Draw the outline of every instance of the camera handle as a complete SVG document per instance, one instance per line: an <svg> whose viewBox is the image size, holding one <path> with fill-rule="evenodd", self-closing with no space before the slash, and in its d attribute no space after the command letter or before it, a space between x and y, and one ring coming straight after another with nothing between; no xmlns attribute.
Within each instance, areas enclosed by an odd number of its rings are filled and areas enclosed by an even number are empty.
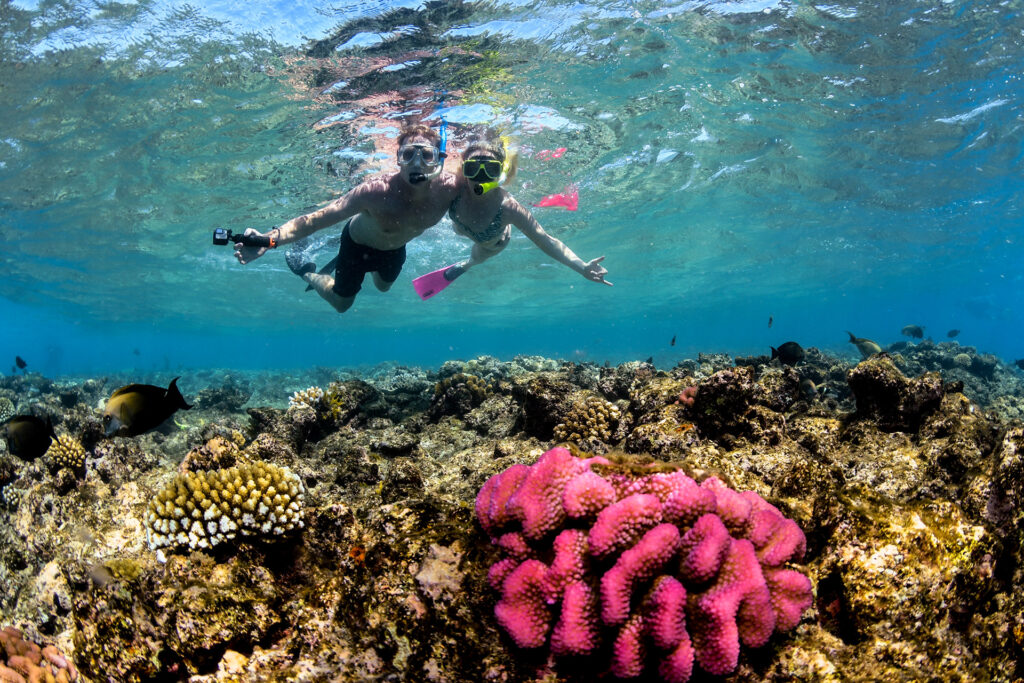
<svg viewBox="0 0 1024 683"><path fill-rule="evenodd" d="M231 230L217 229L214 232L213 243L217 245L222 245L240 243L244 246L273 248L277 244L269 235L249 234L233 234Z"/></svg>

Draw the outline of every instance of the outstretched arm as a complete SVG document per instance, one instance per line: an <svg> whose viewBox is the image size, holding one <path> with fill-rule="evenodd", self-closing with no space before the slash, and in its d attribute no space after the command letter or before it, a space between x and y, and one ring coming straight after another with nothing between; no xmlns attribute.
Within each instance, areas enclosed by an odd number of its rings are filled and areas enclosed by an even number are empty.
<svg viewBox="0 0 1024 683"><path fill-rule="evenodd" d="M604 277L608 271L600 264L605 257L601 256L590 261L585 262L572 251L567 245L547 233L537 221L529 210L524 207L517 201L509 195L511 206L507 206L510 222L514 225L547 255L577 272L589 280L612 286Z"/></svg>
<svg viewBox="0 0 1024 683"><path fill-rule="evenodd" d="M311 213L294 218L265 234L272 238L275 247L297 241L314 233L319 230L330 226L357 214L365 207L368 194L373 190L364 182L342 197ZM234 254L241 264L246 264L262 256L269 249L265 247L249 247L236 242ZM262 235L257 231L249 227L244 234Z"/></svg>

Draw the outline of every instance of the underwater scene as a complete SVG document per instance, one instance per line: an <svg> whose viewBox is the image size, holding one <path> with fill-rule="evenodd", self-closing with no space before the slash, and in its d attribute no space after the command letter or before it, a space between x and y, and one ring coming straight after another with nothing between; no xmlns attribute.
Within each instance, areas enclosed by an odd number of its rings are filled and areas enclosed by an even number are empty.
<svg viewBox="0 0 1024 683"><path fill-rule="evenodd" d="M0 240L0 682L429 682L1024 681L1024 322L1021 227L1024 216L1024 6L1020 2L736 0L633 2L347 0L343 1L7 0L0 4Z"/></svg>

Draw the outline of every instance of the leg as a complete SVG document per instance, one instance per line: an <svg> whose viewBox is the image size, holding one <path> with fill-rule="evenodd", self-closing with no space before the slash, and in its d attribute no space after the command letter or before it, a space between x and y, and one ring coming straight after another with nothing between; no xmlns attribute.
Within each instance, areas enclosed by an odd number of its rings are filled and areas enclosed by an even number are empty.
<svg viewBox="0 0 1024 683"><path fill-rule="evenodd" d="M372 275L374 283L378 290L382 292L387 292L391 288L395 281L388 281L383 278L379 272L374 271Z"/></svg>
<svg viewBox="0 0 1024 683"><path fill-rule="evenodd" d="M478 243L473 244L470 260L455 264L447 269L444 275L447 280L452 281L466 272L470 268L483 262L496 255L502 251L508 243L508 238L507 236L495 244L490 246L482 245Z"/></svg>
<svg viewBox="0 0 1024 683"><path fill-rule="evenodd" d="M303 275L303 279L324 299L339 313L343 313L351 307L355 299L355 295L349 296L342 296L335 292L333 288L335 283L335 279L325 274L319 274L314 272Z"/></svg>

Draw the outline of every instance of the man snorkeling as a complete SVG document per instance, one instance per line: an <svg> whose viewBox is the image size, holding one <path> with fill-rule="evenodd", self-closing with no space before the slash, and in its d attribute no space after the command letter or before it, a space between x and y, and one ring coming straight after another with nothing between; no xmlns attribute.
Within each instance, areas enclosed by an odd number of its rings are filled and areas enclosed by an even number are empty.
<svg viewBox="0 0 1024 683"><path fill-rule="evenodd" d="M398 277L406 258L406 244L440 221L456 196L457 182L454 176L443 172L444 152L441 136L434 130L421 124L403 129L397 140L399 171L372 178L355 187L345 195L316 211L290 220L264 235L250 228L244 234L268 237L271 247L253 247L235 243L235 255L243 266L262 256L268 249L295 242L320 230L348 219L343 229L334 277L317 271L315 264L305 258L301 251L291 250L286 255L286 262L292 271L301 277L340 313L351 307L367 273L371 273L376 287L383 292L388 291Z"/></svg>

